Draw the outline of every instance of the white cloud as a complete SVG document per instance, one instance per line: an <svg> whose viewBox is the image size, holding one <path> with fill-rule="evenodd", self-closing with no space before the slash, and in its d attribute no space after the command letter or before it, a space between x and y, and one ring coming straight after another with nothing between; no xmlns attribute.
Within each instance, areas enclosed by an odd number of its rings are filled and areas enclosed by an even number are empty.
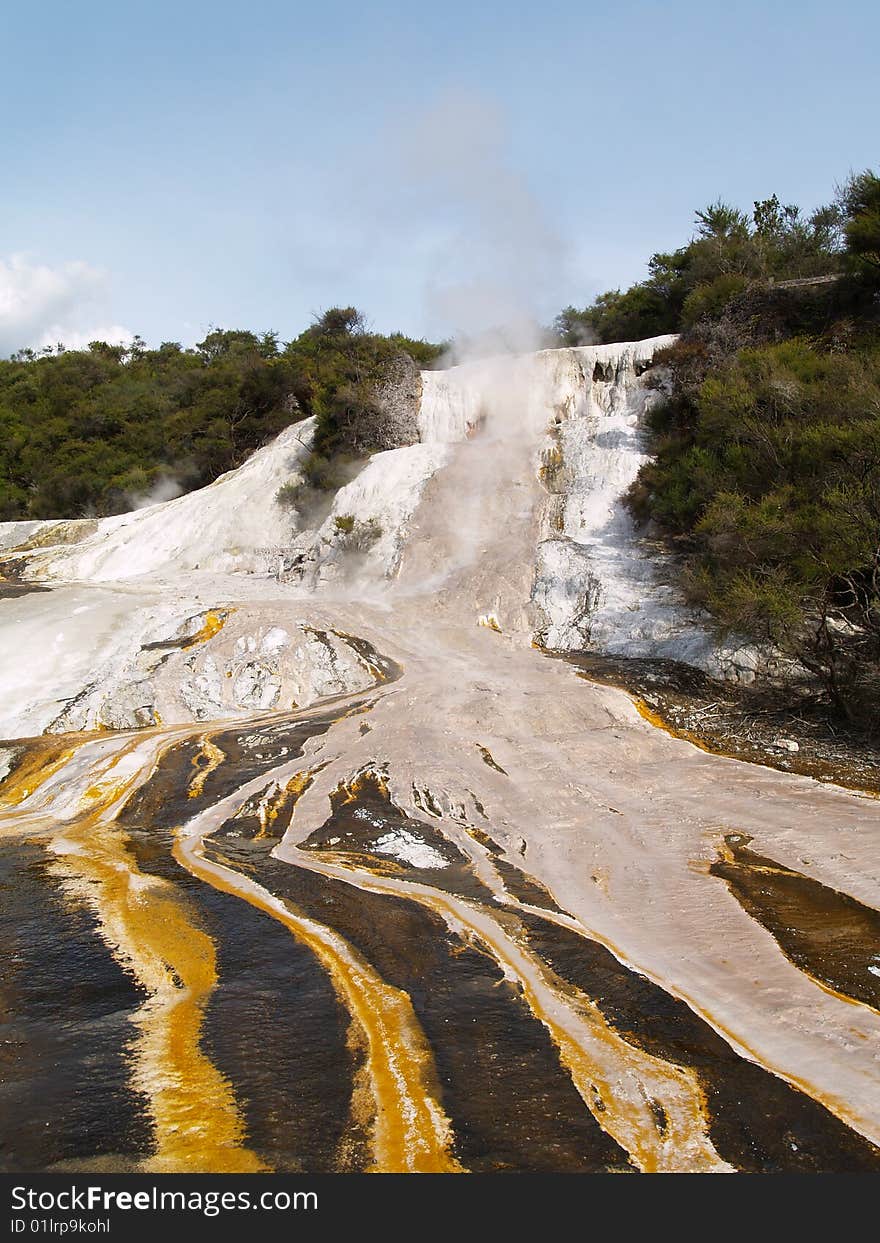
<svg viewBox="0 0 880 1243"><path fill-rule="evenodd" d="M104 307L107 295L107 278L102 271L82 261L68 262L56 267L31 262L26 255L14 254L6 260L0 259L0 358L22 347L40 348L61 342L69 348L80 348L97 339L118 343L131 342L133 334L123 326L111 322Z"/></svg>
<svg viewBox="0 0 880 1243"><path fill-rule="evenodd" d="M53 346L60 342L68 349L84 349L93 341L101 341L111 344L129 344L134 340L134 334L122 325L102 323L97 323L87 330L83 331L66 327L62 324L53 324L40 337L34 347Z"/></svg>

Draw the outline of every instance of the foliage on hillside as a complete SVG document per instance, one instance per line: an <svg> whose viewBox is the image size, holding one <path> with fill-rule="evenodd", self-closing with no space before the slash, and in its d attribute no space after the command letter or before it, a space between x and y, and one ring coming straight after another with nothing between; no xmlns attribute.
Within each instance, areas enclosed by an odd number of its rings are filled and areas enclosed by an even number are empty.
<svg viewBox="0 0 880 1243"><path fill-rule="evenodd" d="M363 455L388 447L381 438L382 408L377 386L402 355L407 355L420 367L430 367L437 359L443 348L423 341L416 341L399 334L384 336L367 332L363 316L353 307L329 310L284 350L284 357L298 375L304 379L309 393L308 410L317 417L314 451L327 459L337 455Z"/></svg>
<svg viewBox="0 0 880 1243"><path fill-rule="evenodd" d="M648 262L649 277L625 291L615 290L600 294L590 306L580 309L569 307L561 312L554 325L557 340L566 345L639 339L689 328L704 318L718 319L731 301L746 290L779 282L847 272L875 289L880 277L880 182L871 172L850 177L833 202L805 216L796 205L782 205L776 195L754 203L752 215L719 200L696 214L696 233L688 244L672 252L654 254Z"/></svg>
<svg viewBox="0 0 880 1243"><path fill-rule="evenodd" d="M691 599L708 609L722 629L748 635L796 662L821 684L834 707L852 722L880 730L880 379L880 179L866 173L852 179L842 195L841 244L834 257L843 278L829 287L739 293L716 319L706 314L657 360L667 366L667 395L650 414L656 460L643 468L630 496L633 509L642 520L652 519L685 553L684 586Z"/></svg>
<svg viewBox="0 0 880 1243"><path fill-rule="evenodd" d="M316 414L320 452L368 453L374 447L360 434L375 406L374 387L391 359L406 353L424 367L436 359L440 348L398 335L387 337L367 332L361 316L351 308L329 310L297 339L282 348L276 334L214 329L192 350L171 342L149 350L139 339L128 349L96 341L87 350L34 353L26 350L0 364L0 520L110 514L204 484L237 465L289 423Z"/></svg>

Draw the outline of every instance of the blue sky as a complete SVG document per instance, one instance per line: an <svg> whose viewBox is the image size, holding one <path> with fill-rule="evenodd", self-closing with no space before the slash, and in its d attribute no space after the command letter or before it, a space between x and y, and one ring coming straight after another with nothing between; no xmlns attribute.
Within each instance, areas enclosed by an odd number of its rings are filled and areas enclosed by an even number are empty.
<svg viewBox="0 0 880 1243"><path fill-rule="evenodd" d="M5 7L2 32L3 190L0 200L0 351L61 336L69 343L136 330L149 340L197 340L211 324L278 330L286 340L327 305L355 303L377 328L440 336L514 309L547 318L568 301L583 305L599 290L638 280L650 253L687 240L695 209L720 195L745 207L774 192L809 209L828 199L849 170L878 165L880 5L864 2L648 2L416 3L153 1L144 5L48 3Z"/></svg>

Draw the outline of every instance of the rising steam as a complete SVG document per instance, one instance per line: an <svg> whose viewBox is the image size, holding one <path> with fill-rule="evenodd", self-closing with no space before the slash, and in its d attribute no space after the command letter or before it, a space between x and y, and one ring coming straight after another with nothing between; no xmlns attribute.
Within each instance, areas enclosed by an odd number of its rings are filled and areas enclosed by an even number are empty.
<svg viewBox="0 0 880 1243"><path fill-rule="evenodd" d="M435 240L425 296L428 327L436 335L454 337L456 361L499 352L526 352L546 344L540 324L561 288L567 249L525 177L512 161L509 127L496 103L478 92L459 90L445 93L399 135L397 147L405 189L432 227Z"/></svg>

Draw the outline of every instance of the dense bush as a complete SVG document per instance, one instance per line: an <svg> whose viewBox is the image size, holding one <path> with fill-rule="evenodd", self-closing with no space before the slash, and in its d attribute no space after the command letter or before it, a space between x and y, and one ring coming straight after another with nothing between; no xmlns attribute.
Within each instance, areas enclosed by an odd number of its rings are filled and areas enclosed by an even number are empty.
<svg viewBox="0 0 880 1243"><path fill-rule="evenodd" d="M406 352L422 366L434 361L440 348L399 336L384 337L368 333L358 312L350 308L329 311L292 343L280 348L276 334L214 330L192 350L170 342L150 351L138 340L128 349L97 342L82 351L24 351L0 363L0 520L110 514L207 483L235 466L289 423L315 413L318 419L318 461L343 451L362 454L371 451L370 438L358 435L375 403L375 386L389 360ZM325 466L317 487L325 486L331 467Z"/></svg>
<svg viewBox="0 0 880 1243"><path fill-rule="evenodd" d="M675 345L656 356L663 396L648 415L655 458L643 467L628 497L637 518L652 521L683 554L683 585L691 600L709 610L721 629L747 636L796 663L822 687L834 709L852 722L880 732L880 347L880 179L868 172L850 178L834 204L804 221L795 208L781 208L776 198L756 204L752 222L721 203L700 214L700 235L684 252L690 289L681 304L680 322L685 330ZM837 278L833 282L791 287L755 279L759 275L796 280L824 262Z"/></svg>
<svg viewBox="0 0 880 1243"><path fill-rule="evenodd" d="M847 353L833 353L819 343L796 337L773 345L740 349L720 361L706 342L683 340L662 357L673 377L672 395L650 414L657 459L643 468L630 498L639 517L654 519L685 551L684 587L692 600L708 609L723 629L747 635L793 659L821 681L837 709L851 720L876 728L880 670L880 340L867 340Z"/></svg>
<svg viewBox="0 0 880 1243"><path fill-rule="evenodd" d="M377 388L385 373L395 366L401 355L409 355L420 367L428 367L439 357L442 347L404 337L400 334L384 336L368 332L362 316L355 308L332 308L284 350L284 358L298 375L305 378L309 394L309 410L317 419L315 451L326 458L340 454L365 455L388 446L382 440L381 400Z"/></svg>
<svg viewBox="0 0 880 1243"><path fill-rule="evenodd" d="M751 215L719 200L696 214L696 234L687 245L671 253L657 253L648 261L649 277L624 291L603 292L586 308L567 307L553 324L557 341L566 345L639 339L687 328L703 318L718 319L732 299L751 286L769 287L776 282L847 273L871 289L880 287L880 180L870 171L851 177L839 191L834 202L805 217L795 205L782 205L776 195L754 203Z"/></svg>

